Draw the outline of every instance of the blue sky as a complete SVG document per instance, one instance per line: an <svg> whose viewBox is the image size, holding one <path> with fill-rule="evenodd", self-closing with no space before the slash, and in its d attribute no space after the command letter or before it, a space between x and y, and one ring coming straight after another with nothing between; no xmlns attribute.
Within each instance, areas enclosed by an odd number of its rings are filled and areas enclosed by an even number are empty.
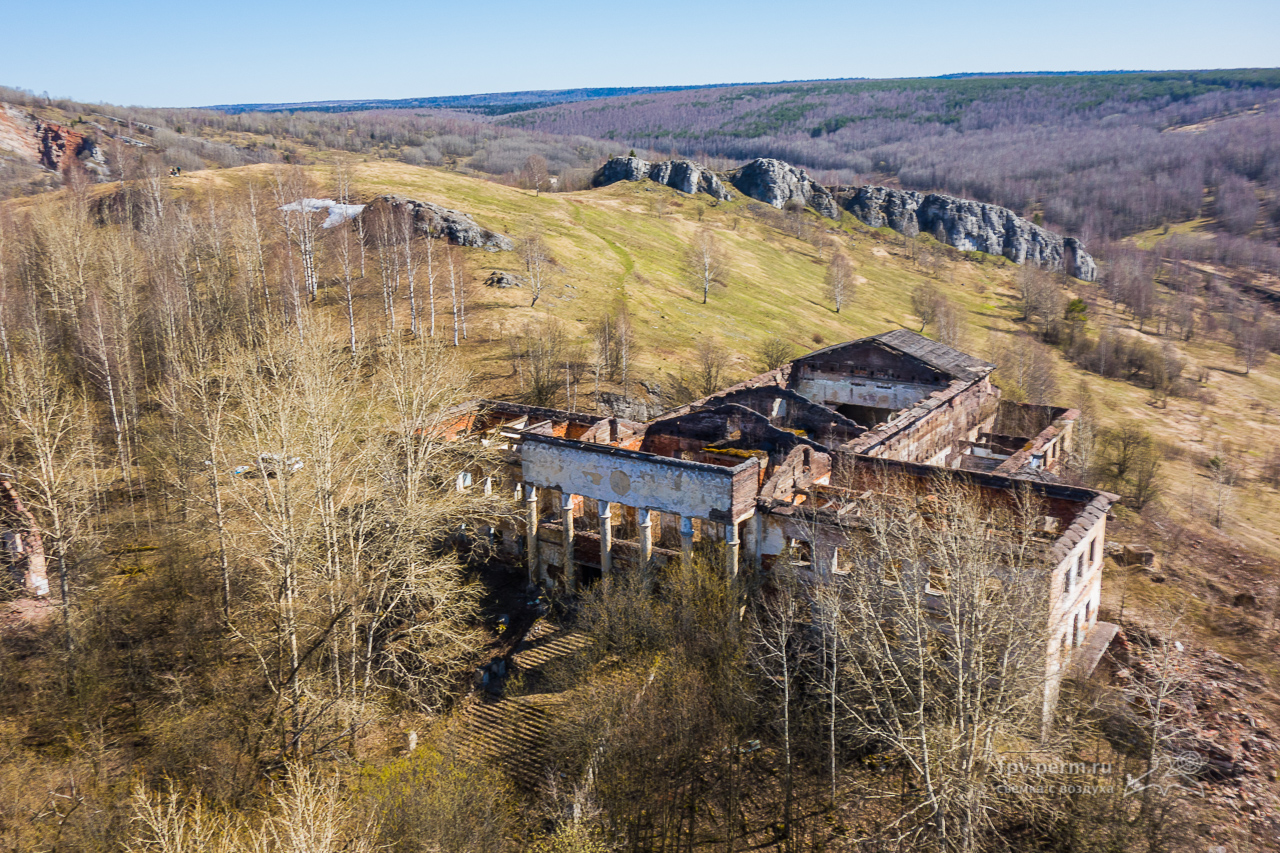
<svg viewBox="0 0 1280 853"><path fill-rule="evenodd" d="M1275 0L1164 0L1160 3L1119 0L1050 4L1021 0L880 2L808 0L787 3L648 0L644 2L464 3L433 0L337 0L186 3L69 1L53 5L9 2L0 19L9 35L0 54L0 83L87 101L162 106L364 98L395 98L589 86L671 85L850 77L932 76L945 73L1044 70L1188 69L1280 66L1280 3Z"/></svg>

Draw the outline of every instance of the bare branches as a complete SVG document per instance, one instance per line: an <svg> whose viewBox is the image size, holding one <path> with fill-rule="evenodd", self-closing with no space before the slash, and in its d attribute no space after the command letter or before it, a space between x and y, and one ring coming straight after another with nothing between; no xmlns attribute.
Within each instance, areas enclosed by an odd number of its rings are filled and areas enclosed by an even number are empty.
<svg viewBox="0 0 1280 853"><path fill-rule="evenodd" d="M521 259L524 264L531 297L531 308L535 305L551 281L554 273L553 261L545 241L540 233L532 231L522 239L518 250Z"/></svg>
<svg viewBox="0 0 1280 853"><path fill-rule="evenodd" d="M853 263L846 254L838 249L833 249L833 253L827 269L825 280L827 291L835 306L836 313L840 312L844 304L852 299L856 291Z"/></svg>
<svg viewBox="0 0 1280 853"><path fill-rule="evenodd" d="M727 287L727 259L720 241L712 229L705 227L698 230L689 248L686 252L685 261L688 274L692 283L701 290L703 304L707 304L711 288L715 286Z"/></svg>

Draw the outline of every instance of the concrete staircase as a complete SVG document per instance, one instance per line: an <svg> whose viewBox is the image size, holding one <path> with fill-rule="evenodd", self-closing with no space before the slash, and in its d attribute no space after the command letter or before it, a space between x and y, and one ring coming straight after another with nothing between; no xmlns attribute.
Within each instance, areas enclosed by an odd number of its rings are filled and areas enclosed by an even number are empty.
<svg viewBox="0 0 1280 853"><path fill-rule="evenodd" d="M465 736L472 753L501 768L522 787L535 787L543 782L549 761L548 753L549 737L554 717L571 701L565 693L545 692L511 697L478 694L466 715L464 726ZM541 617L531 627L509 656L508 677L521 674L529 683L536 684L540 671L551 662L580 652L590 643L585 635L560 628Z"/></svg>

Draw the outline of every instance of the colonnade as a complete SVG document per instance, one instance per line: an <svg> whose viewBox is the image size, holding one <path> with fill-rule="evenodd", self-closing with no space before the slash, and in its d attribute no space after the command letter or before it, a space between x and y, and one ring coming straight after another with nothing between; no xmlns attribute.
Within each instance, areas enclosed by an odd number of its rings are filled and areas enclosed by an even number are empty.
<svg viewBox="0 0 1280 853"><path fill-rule="evenodd" d="M766 514L754 512L734 523L721 523L702 518L703 525L713 524L714 536L723 543L725 576L730 580L739 574L744 542L738 526L744 526L746 557L756 571L762 568L765 555L780 553L788 543L779 526L766 528ZM596 500L601 574L608 577L614 570L614 519L619 510L635 509L638 534L639 563L647 566L653 558L655 545L655 529L663 512L654 509ZM539 533L542 511L539 488L523 482L514 485L516 499L524 504L525 557L531 583L544 584L549 581L546 561L540 552ZM567 492L558 492L558 517L562 528L561 544L566 586L569 591L577 590L575 537L579 530L580 515L575 508L583 498ZM809 544L813 571L823 577L838 569L837 548L830 544L813 542ZM681 560L692 561L695 539L694 517L665 513L678 520ZM460 492L471 485L470 475L459 475L457 487ZM482 482L486 495L492 491L492 479L486 477ZM497 532L489 527L485 532L491 536Z"/></svg>
<svg viewBox="0 0 1280 853"><path fill-rule="evenodd" d="M654 530L662 511L644 507L635 507L603 500L596 500L600 549L600 564L602 576L608 576L614 571L615 517L628 509L635 509L638 535L639 561L647 566L653 558L655 545ZM531 583L546 583L548 579L546 563L540 551L539 531L542 514L542 504L538 487L526 483L516 485L517 497L524 502L524 515L526 558ZM579 531L577 505L582 498L567 492L559 492L558 515L562 532L562 551L565 568L565 584L571 592L577 584L575 536ZM724 564L727 578L738 575L741 543L737 524L716 523L718 536L724 543ZM687 562L692 559L695 539L694 518L667 513L678 519L681 559Z"/></svg>

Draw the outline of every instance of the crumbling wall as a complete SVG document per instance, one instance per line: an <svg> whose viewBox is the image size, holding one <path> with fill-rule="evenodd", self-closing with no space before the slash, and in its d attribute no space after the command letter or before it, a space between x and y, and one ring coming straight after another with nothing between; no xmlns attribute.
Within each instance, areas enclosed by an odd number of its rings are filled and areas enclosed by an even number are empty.
<svg viewBox="0 0 1280 853"><path fill-rule="evenodd" d="M528 436L520 448L524 483L614 503L725 523L750 512L751 504L746 495L754 496L759 460L751 458L734 468L668 458L602 445L593 445L539 436ZM735 480L742 480L741 488L735 488Z"/></svg>
<svg viewBox="0 0 1280 853"><path fill-rule="evenodd" d="M910 462L944 465L961 449L961 442L973 440L984 426L991 422L998 404L1000 391L985 378L972 384L957 381L944 391L935 392L879 429L873 430L850 444L849 448L868 455Z"/></svg>
<svg viewBox="0 0 1280 853"><path fill-rule="evenodd" d="M760 386L732 391L710 398L707 403L740 405L766 418L776 427L791 430L798 430L824 444L838 445L854 439L866 432L866 428L852 420L824 406L817 405L794 391L776 386Z"/></svg>
<svg viewBox="0 0 1280 853"><path fill-rule="evenodd" d="M0 563L6 564L14 579L33 595L46 596L49 592L45 554L40 530L29 510L24 505L10 479L0 478Z"/></svg>

